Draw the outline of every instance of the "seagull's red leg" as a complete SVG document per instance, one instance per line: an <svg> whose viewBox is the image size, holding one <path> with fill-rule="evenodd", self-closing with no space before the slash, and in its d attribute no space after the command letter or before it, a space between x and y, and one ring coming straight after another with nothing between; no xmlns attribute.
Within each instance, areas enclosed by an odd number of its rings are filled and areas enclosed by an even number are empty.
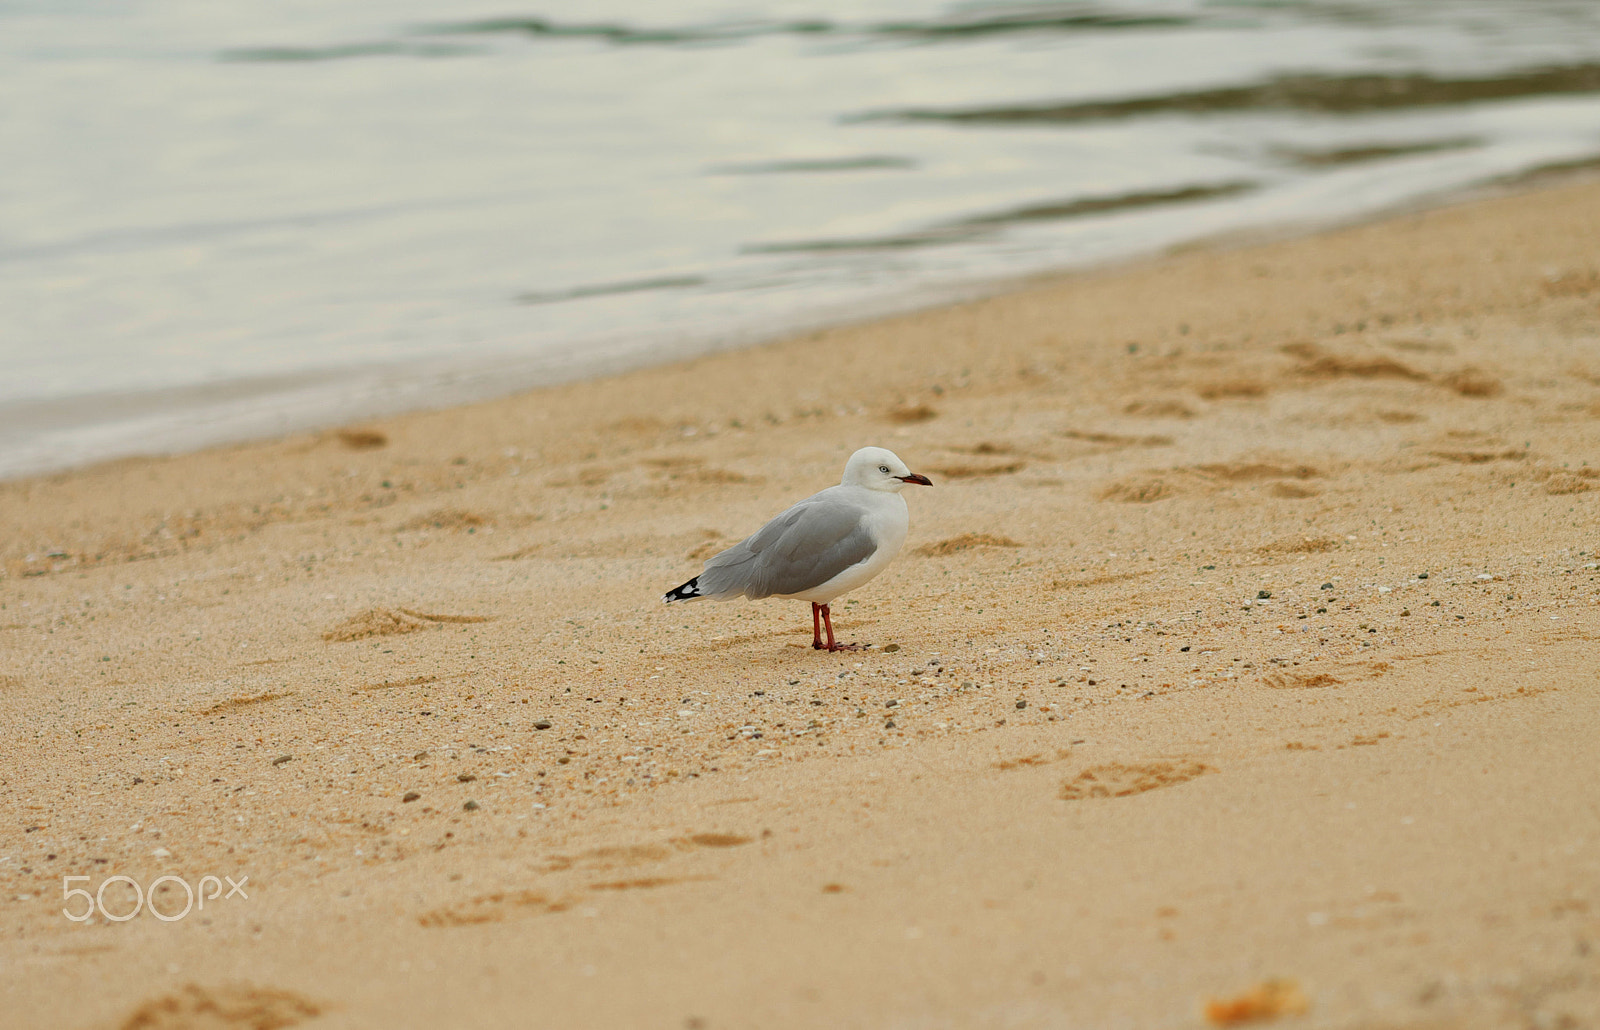
<svg viewBox="0 0 1600 1030"><path fill-rule="evenodd" d="M821 606L812 601L814 638L813 649L823 649L824 646L821 639L821 617L820 619ZM830 628L830 638L831 636L831 626Z"/></svg>
<svg viewBox="0 0 1600 1030"><path fill-rule="evenodd" d="M821 608L821 613L827 634L827 641L826 650L831 652L860 650L862 646L855 644L840 644L836 642L831 623L831 610L829 605L823 604Z"/></svg>

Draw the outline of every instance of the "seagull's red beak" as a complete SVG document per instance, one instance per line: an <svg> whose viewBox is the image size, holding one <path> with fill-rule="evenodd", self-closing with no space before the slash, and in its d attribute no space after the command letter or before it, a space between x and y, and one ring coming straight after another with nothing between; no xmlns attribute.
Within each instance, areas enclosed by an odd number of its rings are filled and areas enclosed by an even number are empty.
<svg viewBox="0 0 1600 1030"><path fill-rule="evenodd" d="M898 478L904 483L928 486L932 485L931 480L920 474L912 474Z"/></svg>

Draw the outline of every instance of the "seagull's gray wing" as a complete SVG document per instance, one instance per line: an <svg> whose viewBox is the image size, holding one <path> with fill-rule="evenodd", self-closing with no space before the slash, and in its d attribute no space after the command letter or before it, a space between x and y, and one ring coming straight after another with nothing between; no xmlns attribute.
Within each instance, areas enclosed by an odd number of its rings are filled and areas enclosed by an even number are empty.
<svg viewBox="0 0 1600 1030"><path fill-rule="evenodd" d="M832 493L833 487L793 506L746 540L708 559L698 582L703 595L721 598L743 596L753 599L797 593L819 585L870 557L877 548L861 509Z"/></svg>

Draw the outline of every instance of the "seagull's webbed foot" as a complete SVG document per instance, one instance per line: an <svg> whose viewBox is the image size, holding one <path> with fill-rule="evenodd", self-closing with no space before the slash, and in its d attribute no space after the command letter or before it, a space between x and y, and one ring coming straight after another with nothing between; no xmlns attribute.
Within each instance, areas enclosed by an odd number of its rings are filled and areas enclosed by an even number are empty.
<svg viewBox="0 0 1600 1030"><path fill-rule="evenodd" d="M868 650L872 645L855 643L843 644L837 642L831 625L831 613L829 605L813 603L814 637L812 648L831 652ZM822 641L822 631L825 627L827 642Z"/></svg>

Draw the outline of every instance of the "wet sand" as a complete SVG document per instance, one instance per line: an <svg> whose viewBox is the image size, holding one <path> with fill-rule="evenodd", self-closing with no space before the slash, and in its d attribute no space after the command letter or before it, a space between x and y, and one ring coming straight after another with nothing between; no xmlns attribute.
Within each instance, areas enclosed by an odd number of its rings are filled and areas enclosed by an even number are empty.
<svg viewBox="0 0 1600 1030"><path fill-rule="evenodd" d="M1251 1018L1315 1027L1585 1027L1600 1021L1600 184L1564 184L1298 240L1197 250L915 315L455 410L171 458L148 458L0 485L0 1024L58 1026L1167 1027L1225 1025ZM835 608L844 637L874 649L830 656L811 650L808 608L800 601L660 606L659 595L697 571L700 559L836 479L857 446L891 447L936 484L910 495L912 535L885 575ZM143 912L124 922L62 915L63 877L94 892L114 876L245 883L170 922ZM175 880L152 892L153 905L172 915L185 907ZM125 880L101 898L114 916L132 908Z"/></svg>

